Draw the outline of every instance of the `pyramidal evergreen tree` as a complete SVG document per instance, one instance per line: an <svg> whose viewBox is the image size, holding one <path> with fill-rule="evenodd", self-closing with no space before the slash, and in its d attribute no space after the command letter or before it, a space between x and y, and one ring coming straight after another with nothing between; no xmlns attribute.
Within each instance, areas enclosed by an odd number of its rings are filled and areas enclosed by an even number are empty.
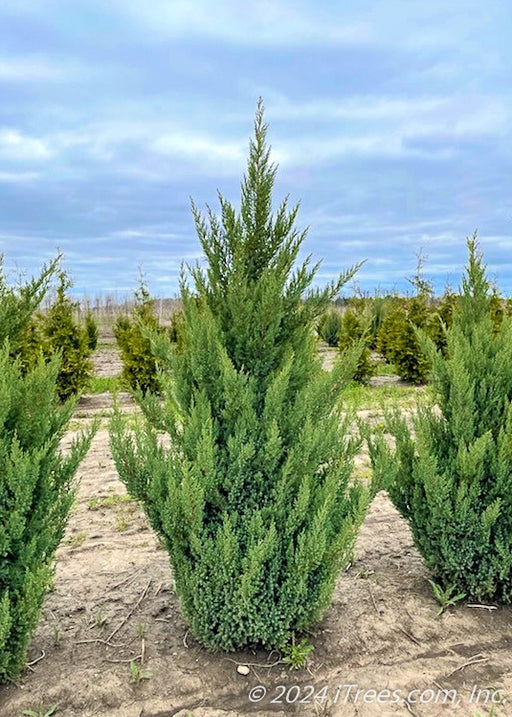
<svg viewBox="0 0 512 717"><path fill-rule="evenodd" d="M96 320L91 312L88 312L85 319L85 331L88 349L92 352L96 350L98 342L99 332L98 325Z"/></svg>
<svg viewBox="0 0 512 717"><path fill-rule="evenodd" d="M93 365L90 359L91 351L87 331L75 321L73 313L78 305L69 298L67 293L72 283L66 272L60 271L55 299L48 311L43 317L42 329L43 335L43 350L48 358L58 352L60 356L60 369L57 381L57 387L60 398L64 401L72 396L77 395L89 384L93 371Z"/></svg>
<svg viewBox="0 0 512 717"><path fill-rule="evenodd" d="M317 326L317 332L320 338L331 347L337 347L339 342L341 323L341 317L340 312L332 309L320 316Z"/></svg>
<svg viewBox="0 0 512 717"><path fill-rule="evenodd" d="M315 327L319 317L358 267L351 269L323 290L310 289L317 270L308 259L297 267L297 257L305 236L294 228L298 207L289 210L286 199L274 215L271 204L276 168L270 161L261 101L258 106L246 174L242 183L240 212L220 195L220 218L209 209L206 218L193 206L197 233L207 261L207 268L191 267L193 291L182 274L181 285L183 316L180 350L165 337L153 336L153 346L162 364L163 401L148 393L141 402L146 420L131 432L118 412L111 423L111 445L117 468L130 493L142 502L151 523L168 548L182 610L195 637L208 647L231 650L254 644L277 648L321 617L329 603L339 571L350 559L356 535L370 500L371 489L351 480L353 459L360 442L349 434L349 418L343 412L339 394L353 374L362 346L354 345L330 373L323 370L316 352Z"/></svg>
<svg viewBox="0 0 512 717"><path fill-rule="evenodd" d="M151 350L151 342L145 333L145 329L151 329L156 332L162 330L155 312L155 300L151 297L143 276L141 275L138 288L135 292L135 300L131 317L123 316L118 317L114 329L114 333L123 363L122 382L126 388L133 392L137 391L158 393L160 389L158 374L159 367L157 360ZM171 327L177 338L177 323Z"/></svg>
<svg viewBox="0 0 512 717"><path fill-rule="evenodd" d="M51 281L54 275L61 257L59 256L43 268L38 276L25 283L21 283L18 287L13 287L8 281L3 270L4 257L0 254L0 347L4 344L5 340L9 339L11 354L15 355L22 350L22 345L25 338L25 332L29 332L34 319L34 314L47 292Z"/></svg>
<svg viewBox="0 0 512 717"><path fill-rule="evenodd" d="M365 310L364 304L360 305L359 312L356 304L347 308L343 314L339 334L339 344L340 351L344 352L348 347L357 342L364 341L364 347L359 359L354 375L354 380L360 383L364 384L368 383L373 373L375 366L371 358L371 353L369 347L371 341L370 332L370 324L371 318Z"/></svg>
<svg viewBox="0 0 512 717"><path fill-rule="evenodd" d="M13 358L13 350L42 298L56 265L52 264L44 269L39 277L16 290L6 284L4 277L0 275L0 317L7 317L8 321L0 326L2 332L0 348L0 682L15 680L24 666L27 649L38 620L41 606L52 577L54 555L63 534L75 489L73 478L79 463L87 451L96 426L79 435L64 457L59 450L59 444L72 414L73 402L61 403L58 396L57 383L60 367L60 358L57 354L47 361L40 352L39 359L24 367L21 356Z"/></svg>
<svg viewBox="0 0 512 717"><path fill-rule="evenodd" d="M468 239L469 257L460 298L452 315L452 324L446 331L446 347L444 354L426 334L417 335L431 362L435 403L420 407L414 421L415 440L404 418L397 412L388 417L388 426L396 441L396 448L391 450L383 437L369 437L370 451L375 470L387 487L394 504L410 524L415 543L438 586L478 601L491 600L510 602L512 597L512 321L504 317L499 327L495 326L490 311L493 294L487 278L476 236Z"/></svg>

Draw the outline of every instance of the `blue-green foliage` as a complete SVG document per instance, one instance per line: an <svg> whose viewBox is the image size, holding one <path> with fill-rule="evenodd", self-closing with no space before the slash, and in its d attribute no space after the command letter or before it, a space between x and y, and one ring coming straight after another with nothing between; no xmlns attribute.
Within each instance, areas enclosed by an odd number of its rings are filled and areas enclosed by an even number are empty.
<svg viewBox="0 0 512 717"><path fill-rule="evenodd" d="M55 551L62 537L68 513L74 494L73 475L91 440L95 427L77 439L65 457L59 452L59 443L72 413L73 403L60 404L56 387L60 366L60 358L56 356L46 362L42 356L23 369L21 358L13 359L12 350L18 343L47 287L46 277L41 285L37 279L16 292L9 288L0 276L0 316L9 309L10 324L6 326L0 347L0 682L15 679L24 666L26 651L37 622L42 602L52 576Z"/></svg>
<svg viewBox="0 0 512 717"><path fill-rule="evenodd" d="M341 316L339 312L335 310L330 310L322 315L319 320L317 326L317 331L321 339L326 342L329 346L333 347L338 346L341 324Z"/></svg>
<svg viewBox="0 0 512 717"><path fill-rule="evenodd" d="M180 350L165 337L154 334L153 347L162 365L163 402L150 394L141 402L147 421L130 433L121 414L116 414L111 427L111 445L118 470L130 493L141 500L152 524L168 548L183 611L193 634L207 646L229 650L256 643L270 647L281 646L320 617L328 605L339 570L347 563L370 498L370 490L351 480L353 457L360 443L348 432L349 422L340 405L340 393L353 374L362 346L354 345L330 373L324 372L317 354L313 326L354 270L323 290L308 290L318 268L307 263L294 267L305 234L294 230L297 207L289 211L286 202L272 216L271 197L276 169L270 163L260 105L242 195L240 214L221 196L221 217L209 212L208 221L194 208L197 231L208 268L192 267L193 292L182 277L183 320ZM162 444L159 431L168 437Z"/></svg>
<svg viewBox="0 0 512 717"><path fill-rule="evenodd" d="M389 428L396 440L396 450L391 450L382 437L370 438L371 455L377 473L384 481L396 506L409 521L416 544L437 584L445 589L451 588L475 600L496 600L510 602L512 597L512 322L505 316L497 328L489 314L492 295L475 236L469 240L469 261L463 281L462 294L452 317L452 326L447 330L445 353L438 349L432 339L420 333L418 339L431 363L435 404L421 406L413 422L416 438L412 435L405 418L397 413L388 417Z"/></svg>

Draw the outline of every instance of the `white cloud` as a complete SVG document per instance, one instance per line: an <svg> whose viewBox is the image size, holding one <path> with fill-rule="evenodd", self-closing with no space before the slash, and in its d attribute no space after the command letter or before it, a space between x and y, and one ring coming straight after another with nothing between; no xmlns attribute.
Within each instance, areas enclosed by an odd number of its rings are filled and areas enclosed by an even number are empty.
<svg viewBox="0 0 512 717"><path fill-rule="evenodd" d="M58 64L47 59L39 57L30 58L0 57L0 81L17 83L22 82L47 81L60 81L68 77L69 65Z"/></svg>
<svg viewBox="0 0 512 717"><path fill-rule="evenodd" d="M228 142L224 140L178 132L159 135L149 146L154 151L165 155L180 156L195 159L218 160L238 163L245 159L247 149L247 140L236 142Z"/></svg>
<svg viewBox="0 0 512 717"><path fill-rule="evenodd" d="M127 238L159 239L173 239L178 238L181 236L174 232L168 232L154 231L150 229L126 229L113 232L112 237Z"/></svg>
<svg viewBox="0 0 512 717"><path fill-rule="evenodd" d="M0 171L0 183L13 184L28 183L36 180L40 177L39 173L35 172L18 172Z"/></svg>
<svg viewBox="0 0 512 717"><path fill-rule="evenodd" d="M33 160L38 161L48 159L52 154L49 144L44 140L24 135L15 129L0 129L0 157L12 161L28 161Z"/></svg>
<svg viewBox="0 0 512 717"><path fill-rule="evenodd" d="M294 164L315 163L346 156L374 156L435 158L443 160L451 158L459 151L458 143L464 140L491 136L506 136L512 128L512 103L509 97L492 95L421 96L397 99L383 96L358 96L340 99L321 98L316 101L294 101L281 94L271 93L267 114L270 120L282 121L288 126L293 122L302 122L296 140L290 140L287 135L277 141L284 160Z"/></svg>
<svg viewBox="0 0 512 717"><path fill-rule="evenodd" d="M243 3L230 0L219 0L213 4L210 0L195 0L192 7L189 0L153 0L152 5L142 4L136 0L114 0L123 14L128 13L140 28L145 27L155 34L176 37L200 37L252 45L299 45L306 42L356 45L369 42L372 36L367 24L361 21L345 22L338 15L335 22L322 18L317 6L312 7L304 3L279 0L247 0Z"/></svg>

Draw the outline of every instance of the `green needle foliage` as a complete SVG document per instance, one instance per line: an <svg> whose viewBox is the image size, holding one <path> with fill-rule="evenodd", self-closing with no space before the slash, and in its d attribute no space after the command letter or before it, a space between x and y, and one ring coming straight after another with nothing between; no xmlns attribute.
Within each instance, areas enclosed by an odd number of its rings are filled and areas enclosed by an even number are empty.
<svg viewBox="0 0 512 717"><path fill-rule="evenodd" d="M331 347L334 347L338 345L341 325L341 316L339 312L335 310L330 310L322 315L317 325L317 331L321 339Z"/></svg>
<svg viewBox="0 0 512 717"><path fill-rule="evenodd" d="M160 386L158 376L158 362L151 349L151 343L145 332L148 329L161 331L154 309L154 301L151 297L142 277L139 288L135 293L135 303L130 318L122 316L116 321L114 332L120 352L123 364L122 381L125 386L132 391L153 392L160 392Z"/></svg>
<svg viewBox="0 0 512 717"><path fill-rule="evenodd" d="M148 394L141 403L147 420L131 433L119 412L111 424L111 445L118 470L130 493L140 499L155 530L168 548L183 612L195 637L209 647L231 650L258 643L270 648L287 644L294 634L320 618L329 603L337 575L350 558L356 535L370 499L370 489L350 479L359 441L349 435L349 421L340 404L340 393L353 374L362 346L356 344L330 373L324 371L316 352L315 326L318 319L357 267L323 290L309 289L318 268L308 261L296 267L297 257L305 235L293 229L298 207L289 211L286 199L274 215L271 203L276 167L270 163L261 102L257 111L246 176L242 184L240 213L220 195L220 218L208 209L208 221L194 208L196 228L208 267L190 269L195 289L192 293L182 275L181 287L183 309L182 346L180 351L165 337L154 337L153 346L162 363L163 402ZM159 432L168 438L161 442Z"/></svg>
<svg viewBox="0 0 512 717"><path fill-rule="evenodd" d="M73 316L75 305L67 295L68 290L72 284L66 273L63 271L59 273L59 281L55 300L43 318L43 350L48 358L59 352L61 360L57 386L59 396L63 402L70 397L79 394L89 383L92 376L93 368L90 358L91 351L88 332L76 323Z"/></svg>
<svg viewBox="0 0 512 717"><path fill-rule="evenodd" d="M85 321L85 329L87 340L87 345L90 351L92 352L96 350L98 342L98 326L96 321L94 317L91 313L87 313Z"/></svg>
<svg viewBox="0 0 512 717"><path fill-rule="evenodd" d="M21 347L25 332L33 321L33 314L39 306L48 289L57 267L60 256L43 268L39 276L26 283L15 288L8 284L3 269L3 256L0 254L0 346L3 346L5 339L9 338L12 353L17 354Z"/></svg>
<svg viewBox="0 0 512 717"><path fill-rule="evenodd" d="M459 308L453 314L453 322L446 335L446 357L426 335L417 335L431 362L435 404L420 407L414 422L415 442L404 418L397 413L388 417L389 429L396 441L396 450L392 451L378 435L368 441L376 473L388 487L393 502L410 524L415 542L440 590L449 590L476 600L512 601L512 321L505 317L496 331L490 313L492 296L475 235L468 241L469 260L463 282Z"/></svg>
<svg viewBox="0 0 512 717"><path fill-rule="evenodd" d="M381 296L377 295L369 301L370 324L369 331L369 348L373 350L377 349L379 336L384 321L394 302L394 296Z"/></svg>
<svg viewBox="0 0 512 717"><path fill-rule="evenodd" d="M436 304L427 321L426 332L445 356L447 346L446 331L452 324L453 314L457 307L458 297L454 292L447 289L443 295Z"/></svg>
<svg viewBox="0 0 512 717"><path fill-rule="evenodd" d="M52 565L56 548L61 540L74 494L73 476L90 443L95 426L78 438L64 458L59 451L59 444L72 413L73 403L60 404L56 389L60 358L56 355L46 363L42 356L26 372L22 370L21 359L13 360L9 333L0 347L0 682L16 679L24 665L27 648L38 620L41 605L53 574ZM31 319L26 313L25 298L36 284L32 282L22 289L22 317L13 317L9 329L15 339L23 323ZM13 308L12 293L7 290L0 297L0 316L6 311L4 301ZM32 296L32 312L43 296L43 288Z"/></svg>
<svg viewBox="0 0 512 717"><path fill-rule="evenodd" d="M505 309L497 287L493 287L491 296L490 301L489 310L493 327L495 333L498 333L505 313Z"/></svg>
<svg viewBox="0 0 512 717"><path fill-rule="evenodd" d="M370 319L361 309L359 312L354 308L348 308L342 316L338 343L341 353L345 352L348 348L362 341L364 346L357 364L354 376L354 380L360 383L367 383L371 377L375 367L371 357L369 346L371 340L370 335Z"/></svg>
<svg viewBox="0 0 512 717"><path fill-rule="evenodd" d="M26 372L34 366L40 356L45 354L43 348L44 344L43 329L44 317L38 313L33 316L29 323L21 334L16 355L20 360L22 371Z"/></svg>
<svg viewBox="0 0 512 717"><path fill-rule="evenodd" d="M422 349L417 336L417 328L426 328L429 315L427 304L427 296L423 293L404 301L388 314L382 325L380 348L389 362L395 365L398 374L401 378L414 384L421 384L426 382L430 369L430 364Z"/></svg>

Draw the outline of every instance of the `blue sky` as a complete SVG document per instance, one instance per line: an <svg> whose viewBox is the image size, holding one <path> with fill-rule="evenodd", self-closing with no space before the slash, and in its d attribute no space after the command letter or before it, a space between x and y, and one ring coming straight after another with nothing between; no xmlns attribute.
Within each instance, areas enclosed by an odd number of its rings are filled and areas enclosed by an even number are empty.
<svg viewBox="0 0 512 717"><path fill-rule="evenodd" d="M360 0L356 3L298 0L193 0L108 0L2 0L0 9L0 247L8 267L33 272L59 248L74 278L76 293L124 293L134 288L141 265L153 292L162 297L175 295L180 262L201 259L190 210L190 199L215 206L217 189L237 204L257 97L263 96L274 158L280 165L275 199L289 193L292 200L302 200L297 225L311 227L303 250L322 260L319 283L356 261L368 259L357 278L361 290L404 288L421 247L427 259L424 271L441 290L447 280L457 287L465 257L465 237L478 228L489 271L507 295L512 293L512 3L505 0L472 1Z"/></svg>

